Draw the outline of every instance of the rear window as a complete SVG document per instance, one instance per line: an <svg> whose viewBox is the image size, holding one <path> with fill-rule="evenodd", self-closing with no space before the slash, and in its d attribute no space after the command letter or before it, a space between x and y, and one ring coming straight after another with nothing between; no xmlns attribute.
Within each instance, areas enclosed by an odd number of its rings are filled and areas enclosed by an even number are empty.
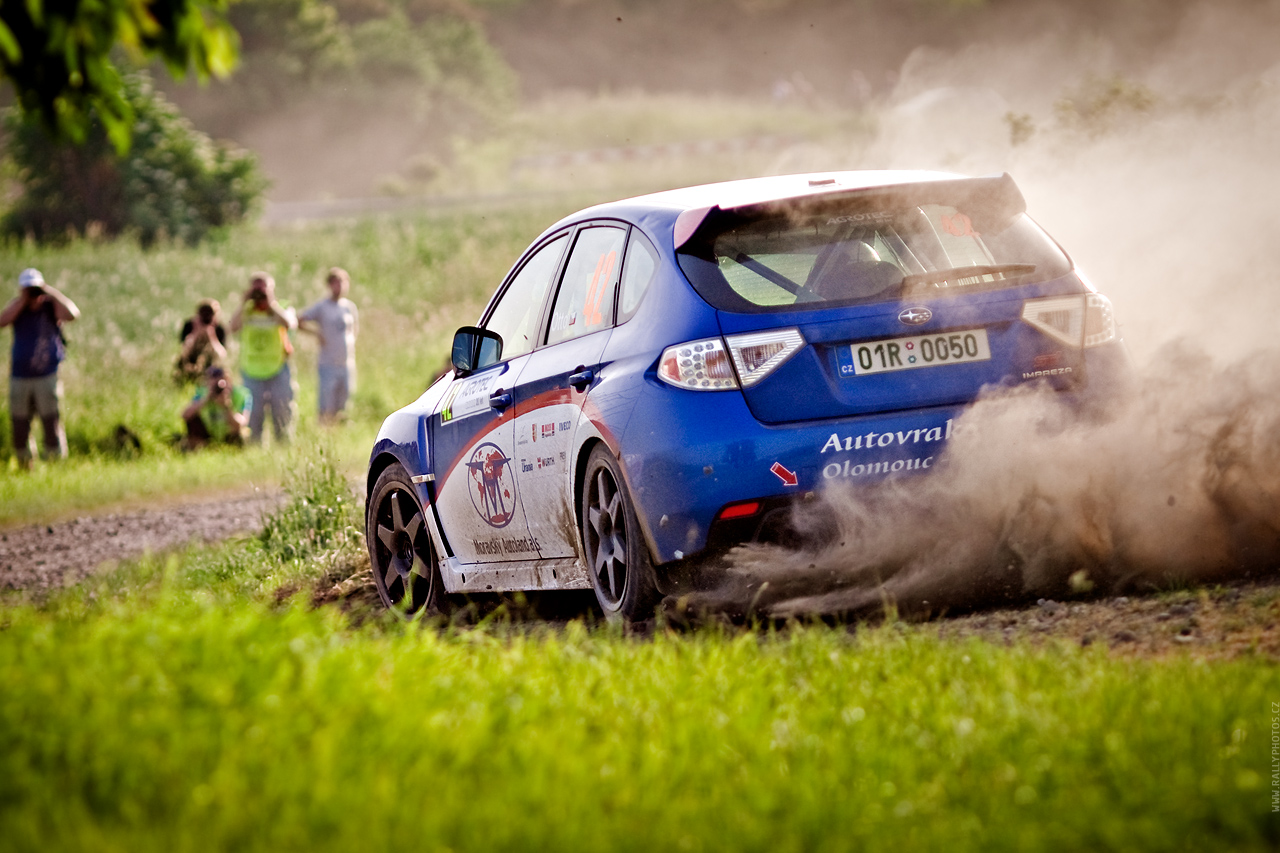
<svg viewBox="0 0 1280 853"><path fill-rule="evenodd" d="M1014 204L979 202L943 188L932 198L926 185L902 194L857 195L840 200L742 213L713 211L681 253L680 264L699 293L718 309L754 312L932 297L1008 287L1057 278L1071 272L1070 262L1053 241Z"/></svg>

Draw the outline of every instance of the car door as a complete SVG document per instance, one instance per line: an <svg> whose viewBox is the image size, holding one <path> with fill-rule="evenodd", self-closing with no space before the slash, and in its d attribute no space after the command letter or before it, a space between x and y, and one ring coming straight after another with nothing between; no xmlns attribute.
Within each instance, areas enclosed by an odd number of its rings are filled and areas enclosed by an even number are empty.
<svg viewBox="0 0 1280 853"><path fill-rule="evenodd" d="M519 414L515 422L516 476L530 533L543 557L570 557L577 554L577 534L573 487L574 437L595 377L601 367L601 357L614 323L615 296L628 230L626 224L615 221L588 223L577 229L552 306L543 345L531 354L515 386L515 401Z"/></svg>
<svg viewBox="0 0 1280 853"><path fill-rule="evenodd" d="M498 362L452 381L430 423L432 448L439 476L437 505L443 530L453 552L461 563L486 563L538 559L537 542L530 535L516 476L513 389L536 343L548 292L556 278L568 239L568 232L556 235L530 254L486 313L482 326L500 335L504 343Z"/></svg>

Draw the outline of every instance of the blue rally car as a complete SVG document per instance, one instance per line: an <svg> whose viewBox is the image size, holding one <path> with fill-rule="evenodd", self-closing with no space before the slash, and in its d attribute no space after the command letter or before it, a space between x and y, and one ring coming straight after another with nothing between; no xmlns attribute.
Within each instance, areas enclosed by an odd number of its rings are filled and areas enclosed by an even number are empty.
<svg viewBox="0 0 1280 853"><path fill-rule="evenodd" d="M707 556L744 541L785 535L793 507L829 484L858 484L926 472L944 453L957 416L984 388L1034 382L1080 397L1107 389L1128 365L1108 300L1083 279L1062 249L1026 215L1024 198L1009 175L975 178L915 171L828 173L752 179L668 191L592 207L555 223L527 249L495 292L478 325L455 333L451 370L414 402L386 419L372 451L368 479L366 530L376 584L385 604L408 614L434 611L446 593L592 588L607 617L644 620L663 595L689 587Z"/></svg>

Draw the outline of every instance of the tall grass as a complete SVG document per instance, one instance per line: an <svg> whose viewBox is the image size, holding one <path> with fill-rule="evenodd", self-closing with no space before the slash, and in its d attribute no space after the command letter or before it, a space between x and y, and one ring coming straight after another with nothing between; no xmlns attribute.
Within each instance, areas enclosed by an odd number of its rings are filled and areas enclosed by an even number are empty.
<svg viewBox="0 0 1280 853"><path fill-rule="evenodd" d="M922 629L796 628L777 634L706 632L636 641L574 621L563 628L426 630L383 622L352 630L337 612L203 599L171 581L145 596L64 602L49 612L23 606L5 611L0 653L0 836L9 850L780 850L1273 849L1278 839L1266 782L1269 707L1280 688L1274 664L1249 659L1209 666L1184 658L1159 661L1115 660L1104 650L944 642Z"/></svg>

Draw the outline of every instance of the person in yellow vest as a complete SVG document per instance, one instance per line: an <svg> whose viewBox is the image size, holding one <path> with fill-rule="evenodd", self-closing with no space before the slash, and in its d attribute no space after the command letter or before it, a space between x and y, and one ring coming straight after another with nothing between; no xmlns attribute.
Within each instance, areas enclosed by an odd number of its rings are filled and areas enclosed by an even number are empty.
<svg viewBox="0 0 1280 853"><path fill-rule="evenodd" d="M293 309L277 301L274 294L274 279L266 272L256 272L251 277L250 286L241 304L231 320L231 330L240 335L240 367L244 384L253 397L249 418L250 441L261 442L266 410L270 408L275 442L286 443L290 440L294 409L294 388L288 359L292 352L289 332L298 326Z"/></svg>

